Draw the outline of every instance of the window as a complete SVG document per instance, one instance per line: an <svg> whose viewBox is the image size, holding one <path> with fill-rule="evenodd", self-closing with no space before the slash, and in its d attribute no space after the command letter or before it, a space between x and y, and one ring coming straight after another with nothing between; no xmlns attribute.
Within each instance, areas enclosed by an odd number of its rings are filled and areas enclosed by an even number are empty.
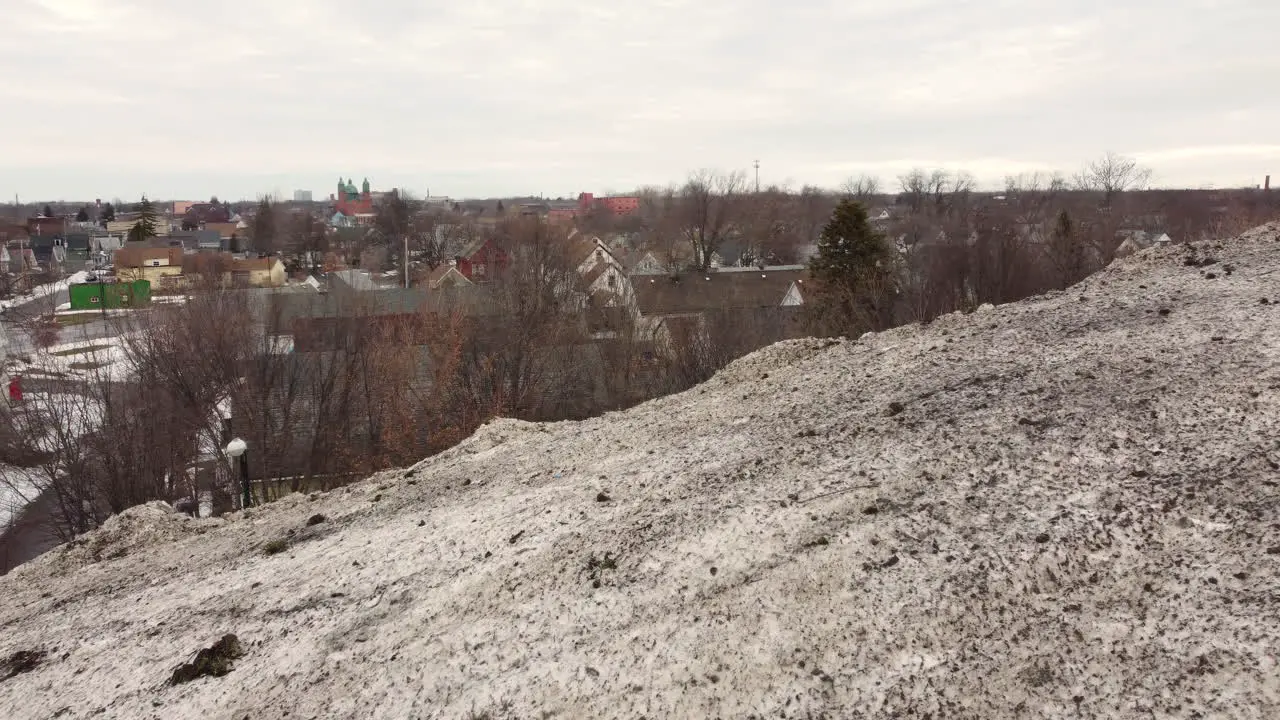
<svg viewBox="0 0 1280 720"><path fill-rule="evenodd" d="M100 302L100 297L95 296L91 296L88 301L92 304L96 304Z"/></svg>
<svg viewBox="0 0 1280 720"><path fill-rule="evenodd" d="M486 271L486 265L483 263L476 263L473 267L473 274L479 276L485 275Z"/></svg>
<svg viewBox="0 0 1280 720"><path fill-rule="evenodd" d="M607 281L609 288L613 289L616 288L616 276L610 273L607 277Z"/></svg>

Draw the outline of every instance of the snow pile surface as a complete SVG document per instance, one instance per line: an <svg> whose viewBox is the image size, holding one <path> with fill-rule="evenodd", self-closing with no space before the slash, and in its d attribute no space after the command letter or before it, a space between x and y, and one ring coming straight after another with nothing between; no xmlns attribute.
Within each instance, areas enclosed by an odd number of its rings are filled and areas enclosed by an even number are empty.
<svg viewBox="0 0 1280 720"><path fill-rule="evenodd" d="M35 649L47 653L35 669L0 682L0 718L600 718L621 717L1272 718L1280 716L1280 487L1280 227L1270 226L1219 244L1144 250L1066 292L844 342L795 341L741 359L702 387L591 421L545 425L497 421L445 455L332 493L289 500L194 532L169 532L160 507L146 508L104 547L129 549L119 558L58 550L0 580L0 657ZM173 688L163 684L175 668L228 632L246 649L230 674Z"/></svg>
<svg viewBox="0 0 1280 720"><path fill-rule="evenodd" d="M168 503L156 501L128 509L107 519L97 531L82 536L63 546L42 561L48 571L55 574L71 572L85 565L121 557L157 546L221 524L221 521L196 521L185 515L176 513Z"/></svg>

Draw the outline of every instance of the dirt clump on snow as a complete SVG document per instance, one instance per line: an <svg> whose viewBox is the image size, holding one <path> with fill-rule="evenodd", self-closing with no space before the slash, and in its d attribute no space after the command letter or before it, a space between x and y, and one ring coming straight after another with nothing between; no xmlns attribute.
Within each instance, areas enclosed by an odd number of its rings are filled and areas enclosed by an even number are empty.
<svg viewBox="0 0 1280 720"><path fill-rule="evenodd" d="M0 580L0 658L31 646L72 649L0 684L0 717L208 718L605 717L1268 718L1280 716L1280 550L1280 305L1259 298L1280 299L1280 227L1273 225L1221 242L1140 251L1066 291L850 340L786 342L743 358L692 390L584 422L544 424L497 420L443 455L334 492L291 498L205 528L153 513L99 531L97 562L71 567L55 552ZM164 682L200 642L230 627L253 644L228 675L171 686ZM260 550L278 538L289 538L275 555Z"/></svg>
<svg viewBox="0 0 1280 720"><path fill-rule="evenodd" d="M32 671L44 661L46 653L40 650L20 650L14 652L0 662L0 681L8 680L21 674Z"/></svg>
<svg viewBox="0 0 1280 720"><path fill-rule="evenodd" d="M222 677L230 673L234 666L234 661L244 656L244 650L237 636L233 634L226 634L210 647L199 650L192 661L184 664L175 669L169 681L172 686L190 682L202 677Z"/></svg>

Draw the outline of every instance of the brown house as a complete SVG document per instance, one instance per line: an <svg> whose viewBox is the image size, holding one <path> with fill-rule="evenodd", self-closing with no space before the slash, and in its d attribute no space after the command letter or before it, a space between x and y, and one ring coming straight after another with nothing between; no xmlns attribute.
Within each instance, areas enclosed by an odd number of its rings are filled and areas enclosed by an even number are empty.
<svg viewBox="0 0 1280 720"><path fill-rule="evenodd" d="M632 280L638 312L646 316L696 313L713 310L739 310L798 306L803 304L803 290L809 274L805 268L787 267L759 269L752 268L715 270L704 273L692 272L670 275L633 276Z"/></svg>
<svg viewBox="0 0 1280 720"><path fill-rule="evenodd" d="M238 235L238 224L233 222L209 222L204 225L205 230L217 231L222 240L228 240Z"/></svg>
<svg viewBox="0 0 1280 720"><path fill-rule="evenodd" d="M41 216L27 219L27 230L30 235L35 236L47 236L60 235L66 231L66 221L64 218L54 217L53 218Z"/></svg>
<svg viewBox="0 0 1280 720"><path fill-rule="evenodd" d="M161 284L166 278L173 278L183 274L183 249L179 247L156 247L127 245L114 252L113 260L116 270L116 275L121 281L147 280L154 286Z"/></svg>
<svg viewBox="0 0 1280 720"><path fill-rule="evenodd" d="M674 356L680 347L689 348L704 345L723 347L732 355L740 355L781 340L801 336L803 332L800 311L804 301L803 289L807 281L807 270L801 267L758 269L725 269L669 275L637 275L631 277L635 306L639 316L638 327L660 353Z"/></svg>

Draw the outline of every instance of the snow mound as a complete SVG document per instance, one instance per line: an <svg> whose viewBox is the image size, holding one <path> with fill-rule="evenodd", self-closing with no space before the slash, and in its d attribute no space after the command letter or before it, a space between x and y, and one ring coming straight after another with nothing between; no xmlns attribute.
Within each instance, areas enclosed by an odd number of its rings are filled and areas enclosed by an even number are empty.
<svg viewBox="0 0 1280 720"><path fill-rule="evenodd" d="M71 572L82 566L136 554L158 544L171 542L197 532L199 523L186 515L175 512L171 506L161 501L154 501L124 511L107 519L100 528L83 535L25 566L20 566L16 572L23 573L47 569L56 573Z"/></svg>
<svg viewBox="0 0 1280 720"><path fill-rule="evenodd" d="M805 338L780 342L732 362L713 377L709 385L732 385L745 382L754 382L767 378L768 373L775 372L791 368L827 349L842 344L843 340Z"/></svg>
<svg viewBox="0 0 1280 720"><path fill-rule="evenodd" d="M43 653L40 665L0 683L0 717L211 718L601 717L1280 718L1280 484L1280 225L1219 242L1142 251L1062 292L849 340L785 342L735 362L702 387L588 421L542 425L496 420L449 453L333 492L293 497L202 530L159 506L136 509L66 552L89 563L70 573L51 559L0 579L0 658ZM171 688L164 683L195 651L234 633L246 650L229 674Z"/></svg>

